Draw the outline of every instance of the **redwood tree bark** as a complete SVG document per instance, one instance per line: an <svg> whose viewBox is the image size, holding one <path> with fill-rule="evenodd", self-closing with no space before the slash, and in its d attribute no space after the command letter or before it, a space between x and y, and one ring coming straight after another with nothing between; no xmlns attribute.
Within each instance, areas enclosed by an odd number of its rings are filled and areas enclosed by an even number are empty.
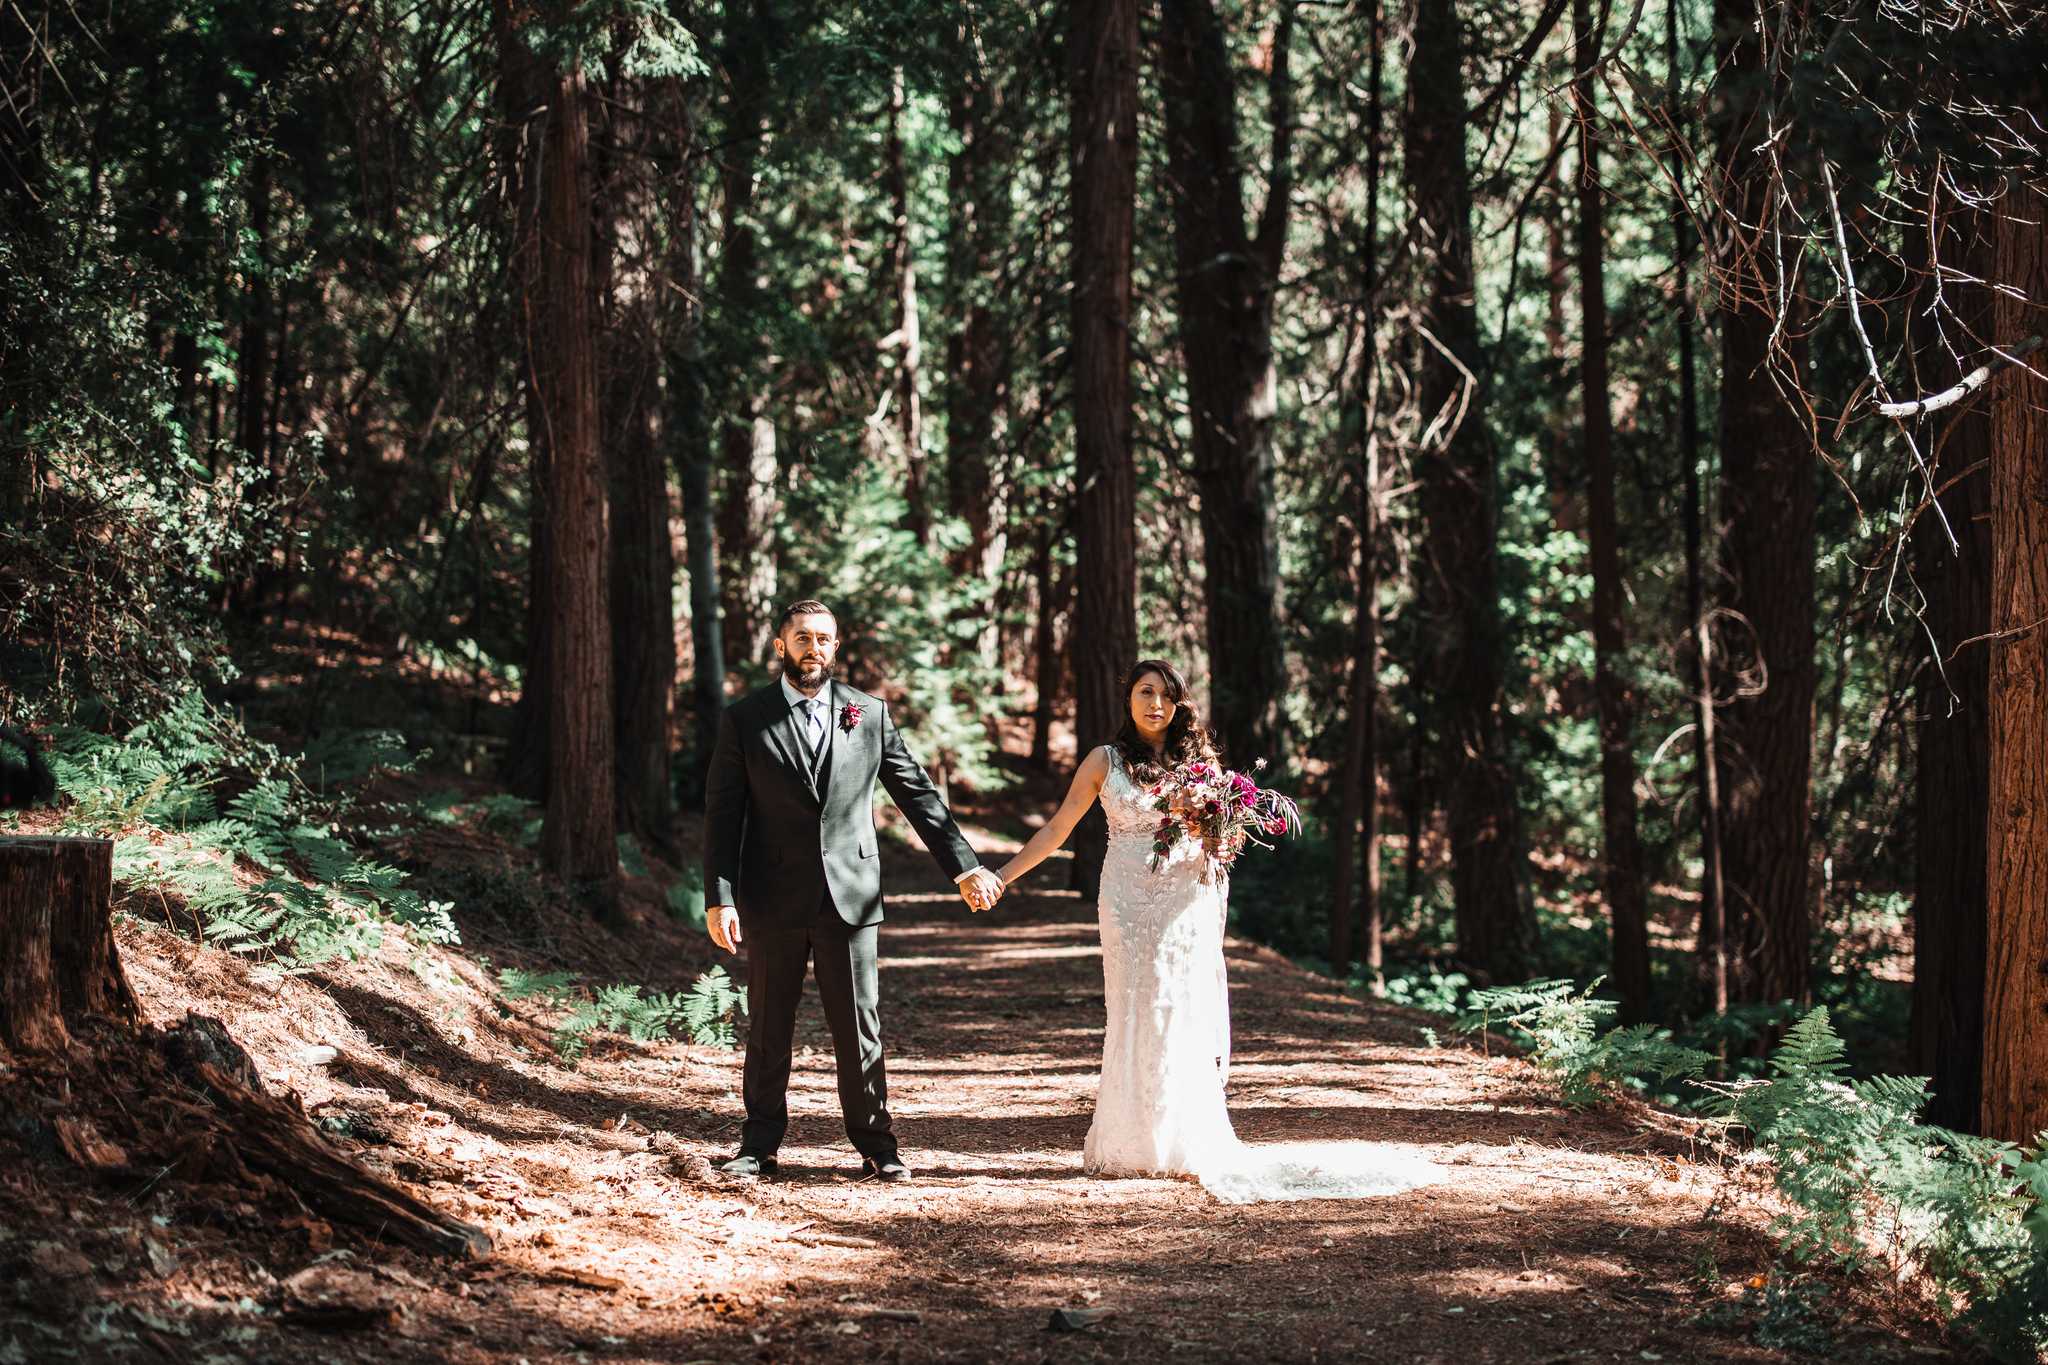
<svg viewBox="0 0 2048 1365"><path fill-rule="evenodd" d="M0 840L0 1044L22 1051L52 1051L64 1048L70 1040L60 1010L60 999L51 955L56 885L56 855L51 848L26 840Z"/></svg>
<svg viewBox="0 0 2048 1365"><path fill-rule="evenodd" d="M1283 0L1271 50L1268 86L1273 130L1267 198L1255 229L1246 225L1233 78L1221 21L1212 0L1162 0L1157 63L1165 108L1181 338L1190 411L1190 444L1200 500L1212 724L1229 762L1245 767L1260 757L1277 760L1285 659L1279 624L1277 545L1272 513L1273 447L1276 383L1272 341L1272 305L1283 253L1291 179L1292 114L1289 57L1295 7Z"/></svg>
<svg viewBox="0 0 2048 1365"><path fill-rule="evenodd" d="M1128 707L1120 685L1137 652L1135 494L1131 439L1129 336L1137 156L1138 10L1136 0L1076 0L1069 12L1068 44L1074 281L1071 332L1074 401L1076 594L1073 664L1077 708L1076 735L1081 755L1112 738ZM1107 834L1097 807L1075 837L1074 885L1088 895L1096 891Z"/></svg>
<svg viewBox="0 0 2048 1365"><path fill-rule="evenodd" d="M673 610L674 555L669 526L669 487L655 428L659 395L659 327L654 290L644 263L621 259L621 217L629 211L646 220L650 209L624 170L636 170L648 151L646 124L615 70L604 108L595 195L594 261L597 296L604 305L602 390L604 441L611 493L611 629L616 759L616 814L620 825L644 841L666 849L673 840L670 763L676 658ZM639 100L656 98L642 89Z"/></svg>
<svg viewBox="0 0 2048 1365"><path fill-rule="evenodd" d="M1365 978L1377 995L1383 963L1379 809L1380 805L1378 559L1381 498L1378 419L1379 305L1379 196L1381 185L1383 122L1383 7L1375 0L1370 17L1365 135L1365 216L1360 252L1363 322L1355 408L1360 461L1354 473L1357 535L1352 673L1349 690L1339 818L1333 838L1336 866L1330 941L1331 966L1338 978L1348 978L1353 952L1354 918L1358 919ZM1362 893L1359 916L1353 914L1353 885L1362 855Z"/></svg>
<svg viewBox="0 0 2048 1365"><path fill-rule="evenodd" d="M1671 208L1676 302L1675 326L1679 345L1678 443L1684 475L1683 519L1686 561L1686 635L1693 641L1690 684L1695 722L1695 779L1701 830L1702 884L1695 958L1700 981L1713 1014L1725 1014L1729 1003L1724 883L1720 831L1718 715L1715 708L1712 634L1706 614L1703 539L1704 514L1696 380L1694 305L1691 282L1695 247L1689 205L1685 202L1682 178L1674 189ZM1682 176L1685 162L1682 75L1676 6L1666 6L1665 36L1674 176Z"/></svg>
<svg viewBox="0 0 2048 1365"><path fill-rule="evenodd" d="M530 304L532 377L548 433L548 610L552 618L549 661L547 795L540 850L545 867L590 892L601 914L615 910L616 874L613 689L610 614L609 534L598 397L596 311L588 134L588 92L580 69L549 70L536 201L539 215ZM516 22L507 27L514 42L525 41Z"/></svg>
<svg viewBox="0 0 2048 1365"><path fill-rule="evenodd" d="M900 445L905 479L906 526L920 546L929 544L931 523L930 482L924 448L924 424L919 377L923 356L916 264L911 235L910 176L903 124L907 99L903 69L893 71L885 141L883 184L890 215L888 252L884 273L892 292L894 326L882 348L896 350L897 362L890 377L895 441Z"/></svg>
<svg viewBox="0 0 2048 1365"><path fill-rule="evenodd" d="M1915 789L1914 971L1909 1035L1915 1072L1932 1078L1928 1120L1958 1131L1978 1131L1982 1098L1990 760L1989 680L1991 583L1991 418L1986 395L1959 413L1919 427L1948 524L1961 546L1954 552L1931 510L1923 512L1913 531L1915 580L1926 595L1925 620L1934 653L1919 672L1915 709L1919 718ZM1959 265L1977 280L1995 278L1983 221L1960 207L1941 216L1943 264ZM1932 393L1962 376L1917 303L1912 309L1921 390ZM1964 336L1993 336L1988 292L1952 278L1942 284Z"/></svg>
<svg viewBox="0 0 2048 1365"><path fill-rule="evenodd" d="M498 151L505 196L511 208L506 241L508 281L516 330L517 378L524 404L528 452L528 595L525 669L506 761L506 779L515 792L537 801L546 799L553 667L549 459L553 433L535 370L539 276L540 168L544 137L547 91L544 68L517 26L509 0L497 0L495 19L499 62L497 104L502 130Z"/></svg>
<svg viewBox="0 0 2048 1365"><path fill-rule="evenodd" d="M1423 270L1423 302L1418 320L1429 336L1417 345L1417 396L1428 428L1415 459L1424 526L1419 589L1438 650L1425 664L1435 684L1459 955L1498 982L1526 976L1531 936L1516 793L1502 727L1504 646L1497 580L1498 497L1495 440L1486 422L1485 372L1475 312L1460 17L1454 0L1416 0L1404 127L1404 172L1414 210L1412 236Z"/></svg>
<svg viewBox="0 0 2048 1365"><path fill-rule="evenodd" d="M1766 371L1800 366L1796 318L1788 318L1776 339L1771 241L1756 225L1771 218L1772 165L1758 149L1767 74L1751 8L1737 0L1717 0L1716 21L1721 93L1715 127L1722 208L1729 218L1717 263L1722 335L1721 429L1722 609L1735 622L1757 682L1723 706L1720 728L1723 857L1733 998L1750 1001L1808 1000L1811 936L1808 867L1815 617L1813 565L1818 470L1809 433Z"/></svg>
<svg viewBox="0 0 2048 1365"><path fill-rule="evenodd" d="M1033 561L1035 613L1032 641L1032 656L1035 684L1032 747L1028 759L1033 770L1043 773L1051 772L1051 731L1067 653L1058 647L1058 621L1068 610L1074 590L1073 575L1060 569L1053 554L1060 529L1048 519L1040 526Z"/></svg>
<svg viewBox="0 0 2048 1365"><path fill-rule="evenodd" d="M1595 688L1601 751L1603 847L1603 884L1612 926L1612 976L1623 1024L1648 1018L1650 981L1644 882L1638 831L1632 695L1626 676L1626 591L1621 569L1614 480L1604 268L1605 204L1599 169L1595 72L1604 22L1594 25L1589 0L1573 0L1574 113L1579 133L1577 249L1582 340L1581 351L1582 436L1588 489L1587 529L1593 582L1592 627L1595 649Z"/></svg>
<svg viewBox="0 0 2048 1365"><path fill-rule="evenodd" d="M720 381L712 397L723 418L719 431L722 473L718 526L723 643L730 663L766 661L777 584L772 533L779 470L774 426L762 413L755 386L762 352L759 242L754 221L759 165L767 145L767 124L773 63L783 38L775 0L754 0L729 6L720 52L727 90L722 146L720 252L715 279L714 350Z"/></svg>
<svg viewBox="0 0 2048 1365"><path fill-rule="evenodd" d="M666 187L664 200L673 215L668 237L672 247L669 268L683 302L664 361L667 382L664 433L677 474L685 529L685 554L690 603L692 748L683 787L689 805L701 808L705 775L724 704L725 657L720 610L720 578L716 527L715 458L712 449L703 345L704 315L696 240L699 212L696 171L697 135L687 94L679 87L670 92L668 126L656 144Z"/></svg>
<svg viewBox="0 0 2048 1365"><path fill-rule="evenodd" d="M977 60L970 20L962 18L956 52L958 70L949 105L949 122L959 145L949 164L948 288L959 323L948 339L947 500L951 514L966 524L969 539L952 557L953 571L992 583L1000 571L1003 553L998 532L1004 523L1003 488L995 479L996 420L1008 382L1009 347L1002 338L990 300L999 285L997 251L1007 217L1010 193L1009 150L998 128L998 89Z"/></svg>
<svg viewBox="0 0 2048 1365"><path fill-rule="evenodd" d="M2048 399L2048 386L2027 368L2015 367L2000 377L1990 416L1992 570L1990 607L1988 900L1982 1119L1985 1136L2032 1144L2048 1127L2048 624ZM1996 218L1990 339L2007 347L2048 327L2048 247L2042 194L2013 190Z"/></svg>

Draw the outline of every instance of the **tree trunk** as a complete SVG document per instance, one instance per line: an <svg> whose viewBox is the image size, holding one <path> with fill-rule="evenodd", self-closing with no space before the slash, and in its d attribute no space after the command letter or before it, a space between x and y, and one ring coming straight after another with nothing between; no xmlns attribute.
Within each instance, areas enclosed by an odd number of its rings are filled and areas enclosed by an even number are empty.
<svg viewBox="0 0 2048 1365"><path fill-rule="evenodd" d="M1776 297L1768 281L1754 274L1774 259L1770 243L1753 225L1770 220L1771 165L1760 152L1762 55L1754 29L1754 11L1737 0L1717 0L1717 37L1724 96L1716 111L1721 203L1731 217L1718 266L1722 293L1721 494L1724 611L1745 623L1760 681L1725 704L1720 724L1723 857L1731 951L1731 996L1746 1001L1808 1000L1811 936L1808 870L1815 618L1813 569L1817 466L1808 432L1766 372L1773 364L1796 367L1797 318L1783 319L1783 335L1774 341L1774 320L1762 301Z"/></svg>
<svg viewBox="0 0 2048 1365"><path fill-rule="evenodd" d="M670 759L673 743L673 701L677 668L673 608L674 561L669 522L670 496L665 467L653 428L651 406L658 400L651 316L638 318L651 331L638 334L617 358L622 367L608 387L619 417L618 441L611 446L613 470L612 607L613 664L616 690L617 804L620 823L641 838L666 847L673 840Z"/></svg>
<svg viewBox="0 0 2048 1365"><path fill-rule="evenodd" d="M138 1002L121 966L111 918L113 841L95 838L33 837L0 839L0 1039L21 1049L57 1046L95 1021L132 1029L141 1017Z"/></svg>
<svg viewBox="0 0 2048 1365"><path fill-rule="evenodd" d="M1036 691L1033 715L1033 738L1029 761L1033 770L1046 774L1051 772L1050 739L1065 654L1058 648L1057 621L1066 610L1073 587L1072 575L1059 570L1053 553L1058 531L1049 519L1040 527L1032 572L1036 585L1036 617L1033 640L1033 656Z"/></svg>
<svg viewBox="0 0 2048 1365"><path fill-rule="evenodd" d="M615 73L606 109L595 197L594 263L597 295L605 304L604 441L611 488L611 630L616 758L616 816L621 827L663 850L673 843L670 763L676 659L673 607L674 569L668 480L655 429L660 343L655 287L643 267L622 275L618 218L628 205L645 219L648 208L614 173L619 167L637 167L647 154L647 130L627 99Z"/></svg>
<svg viewBox="0 0 2048 1365"><path fill-rule="evenodd" d="M537 304L540 276L540 169L547 121L545 71L513 19L511 0L497 0L496 23L500 65L498 103L504 134L499 153L511 218L507 240L508 278L516 329L518 378L524 401L528 447L528 593L525 668L506 758L506 780L515 792L537 801L546 801L553 666L549 457L553 436L536 367Z"/></svg>
<svg viewBox="0 0 2048 1365"><path fill-rule="evenodd" d="M53 856L51 951L61 1012L75 1026L91 1017L131 1026L139 1021L140 1007L122 968L112 928L111 908L114 842L104 838L38 837L9 841L48 850Z"/></svg>
<svg viewBox="0 0 2048 1365"><path fill-rule="evenodd" d="M1381 189L1383 38L1383 7L1375 0L1370 17L1366 124L1365 224L1360 245L1362 331L1356 405L1360 459L1355 473L1358 538L1354 612L1354 642L1338 824L1333 841L1337 867L1331 934L1331 969L1341 979L1348 979L1352 959L1354 839L1362 851L1362 928L1364 976L1374 995L1380 993L1383 962L1379 806L1379 683L1378 554L1381 498L1378 437L1379 285L1379 194Z"/></svg>
<svg viewBox="0 0 2048 1365"><path fill-rule="evenodd" d="M689 806L702 807L706 771L724 703L725 653L722 635L714 469L703 346L704 317L696 242L699 213L697 197L697 137L687 93L678 88L672 95L671 129L660 147L664 160L667 203L672 211L670 270L680 297L682 314L669 333L673 339L665 359L667 404L663 429L677 473L685 528L685 551L690 603L692 748L684 788Z"/></svg>
<svg viewBox="0 0 2048 1365"><path fill-rule="evenodd" d="M1277 544L1272 515L1272 426L1277 399L1272 339L1272 303L1283 254L1291 179L1292 110L1289 60L1295 7L1284 0L1271 48L1268 86L1273 130L1267 199L1255 231L1246 227L1233 82L1222 24L1211 0L1162 0L1158 66L1164 103L1175 232L1176 278L1190 409L1190 444L1200 497L1212 723L1228 761L1240 766L1279 757L1280 697L1285 685L1285 657L1279 626Z"/></svg>
<svg viewBox="0 0 2048 1365"><path fill-rule="evenodd" d="M1495 443L1485 420L1484 368L1474 304L1462 43L1455 0L1417 0L1404 132L1404 169L1414 210L1414 240L1425 270L1421 323L1435 340L1419 345L1417 394L1427 428L1416 461L1425 531L1419 590L1439 642L1436 657L1426 663L1436 688L1459 954L1493 981L1518 980L1527 974L1531 936L1515 787L1502 730L1504 649L1496 563L1498 508Z"/></svg>
<svg viewBox="0 0 2048 1365"><path fill-rule="evenodd" d="M2003 375L1990 414L1992 568L1990 598L1988 887L1982 1121L1987 1136L2032 1145L2048 1127L2048 625L2048 396L2035 372L2017 367ZM1996 219L1990 340L2007 348L2048 328L2048 235L2043 232L2043 196L2014 188L2020 203L2002 203Z"/></svg>
<svg viewBox="0 0 2048 1365"><path fill-rule="evenodd" d="M1961 548L1954 552L1932 509L1923 511L1913 531L1914 579L1926 596L1924 620L1933 652L1918 670L1915 709L1919 717L1915 793L1914 970L1909 1034L1913 1072L1932 1078L1928 1121L1959 1131L1978 1132L1982 1099L1990 763L1989 676L1991 616L1991 419L1987 394L1955 414L1939 414L1914 434L1926 443L1940 504ZM1939 216L1942 264L1963 267L1976 280L1996 279L1984 220L1960 205ZM1910 310L1921 391L1937 391L1959 376L1950 352L1917 302ZM1989 293L1980 286L1951 278L1940 285L1965 336L1994 338ZM1922 258L1914 264L1930 273L1936 263Z"/></svg>
<svg viewBox="0 0 2048 1365"><path fill-rule="evenodd" d="M730 664L766 662L777 588L773 533L778 472L774 424L762 414L756 387L763 353L759 247L754 215L760 161L766 148L772 65L782 39L774 0L729 6L721 49L728 88L723 144L721 241L712 332L718 343L711 374L721 377L713 398L721 414L722 488L718 518L722 639Z"/></svg>
<svg viewBox="0 0 2048 1365"><path fill-rule="evenodd" d="M258 155L248 190L250 222L255 260L245 299L237 368L237 444L247 461L260 466L266 461L272 351L272 287L268 268L272 219L271 166L268 157Z"/></svg>
<svg viewBox="0 0 2048 1365"><path fill-rule="evenodd" d="M980 68L969 19L962 19L956 51L958 74L949 108L949 121L959 145L949 164L948 288L959 324L948 340L947 495L950 512L967 526L967 541L950 557L954 573L993 584L1001 569L1003 553L998 530L1004 523L1006 486L995 479L996 420L1008 382L1009 346L1001 339L990 300L997 287L999 235L1007 223L1011 190L1006 147L996 130L996 86Z"/></svg>
<svg viewBox="0 0 2048 1365"><path fill-rule="evenodd" d="M540 214L534 292L531 298L533 374L550 436L547 489L549 518L548 609L552 617L548 727L547 797L540 849L544 867L589 893L601 916L616 911L614 736L608 525L598 400L587 107L589 96L580 69L551 72L537 198Z"/></svg>
<svg viewBox="0 0 2048 1365"><path fill-rule="evenodd" d="M58 1051L69 1045L69 1034L62 1017L56 976L53 967L53 921L56 903L56 855L52 849L30 840L0 840L0 1042L17 1051Z"/></svg>
<svg viewBox="0 0 2048 1365"><path fill-rule="evenodd" d="M1627 679L1625 592L1620 557L1613 458L1604 270L1605 203L1599 173L1595 73L1604 23L1594 26L1589 0L1573 0L1574 113L1579 133L1577 249L1582 332L1581 363L1584 456L1588 487L1588 537L1592 572L1596 694L1601 750L1604 889L1612 922L1612 974L1623 1024L1642 1022L1649 1016L1649 961L1644 882L1638 834L1632 698Z"/></svg>
<svg viewBox="0 0 2048 1365"><path fill-rule="evenodd" d="M1133 234L1136 198L1138 17L1137 0L1077 0L1070 11L1068 38L1074 279L1071 328L1076 470L1075 520L1077 604L1072 638L1079 755L1111 739L1128 710L1120 685L1137 652L1135 482L1131 444L1130 339ZM1074 887L1092 897L1097 888L1107 832L1098 808L1093 808L1075 838Z"/></svg>
<svg viewBox="0 0 2048 1365"><path fill-rule="evenodd" d="M1720 828L1722 807L1718 776L1718 739L1714 687L1713 634L1706 614L1702 498L1693 300L1690 283L1693 260L1692 222L1680 179L1672 200L1676 316L1674 320L1679 348L1678 442L1684 474L1683 524L1686 550L1686 635L1692 642L1695 775L1701 832L1701 905L1695 954L1700 980L1714 1016L1724 1015L1730 1005L1724 886ZM1673 175L1682 177L1689 154L1683 142L1683 100L1677 5L1666 5L1665 50L1670 83L1669 116L1674 142L1670 159Z"/></svg>
<svg viewBox="0 0 2048 1365"><path fill-rule="evenodd" d="M905 525L920 546L929 544L931 524L929 480L923 443L923 421L919 374L922 364L922 338L915 257L911 234L910 174L903 125L907 104L904 72L900 66L893 72L886 132L883 183L890 214L888 258L885 273L893 292L895 328L883 342L883 350L896 349L897 357L890 384L895 423L892 437L900 447L904 471Z"/></svg>

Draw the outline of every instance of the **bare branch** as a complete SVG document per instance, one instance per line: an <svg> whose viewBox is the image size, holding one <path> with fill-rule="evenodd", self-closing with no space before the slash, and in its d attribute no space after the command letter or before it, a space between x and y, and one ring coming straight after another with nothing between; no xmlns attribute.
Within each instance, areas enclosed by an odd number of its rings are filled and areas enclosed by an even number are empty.
<svg viewBox="0 0 2048 1365"><path fill-rule="evenodd" d="M1933 395L1909 400L1878 403L1877 410L1884 416L1896 419L1907 419L1939 411L1959 403L1982 387L1998 371L2018 363L2043 345L2044 337L2036 335L2005 351L2001 351L1989 361L1973 370L1951 387Z"/></svg>

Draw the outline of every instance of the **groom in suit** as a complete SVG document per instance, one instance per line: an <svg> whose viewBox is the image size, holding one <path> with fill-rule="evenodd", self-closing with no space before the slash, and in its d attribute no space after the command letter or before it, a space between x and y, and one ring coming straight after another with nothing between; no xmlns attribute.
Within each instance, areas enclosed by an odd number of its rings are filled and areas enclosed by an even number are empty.
<svg viewBox="0 0 2048 1365"><path fill-rule="evenodd" d="M844 1126L869 1175L888 1181L908 1180L888 1115L878 1007L877 942L883 908L871 791L878 778L973 911L985 910L1002 895L1002 882L979 863L925 771L907 750L883 702L831 678L839 640L835 618L823 603L806 599L784 609L775 642L782 677L725 709L707 775L704 867L709 935L726 952L746 946L749 1029L744 1068L745 1119L739 1154L721 1168L734 1175L772 1175L788 1119L786 1095L796 1017L807 965L812 965L833 1041Z"/></svg>

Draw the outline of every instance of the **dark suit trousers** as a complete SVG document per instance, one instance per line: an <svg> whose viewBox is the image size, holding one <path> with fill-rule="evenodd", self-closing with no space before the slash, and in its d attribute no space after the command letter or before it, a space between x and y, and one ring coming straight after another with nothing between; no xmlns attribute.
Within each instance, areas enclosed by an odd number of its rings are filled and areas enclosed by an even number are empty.
<svg viewBox="0 0 2048 1365"><path fill-rule="evenodd" d="M772 1153L778 1150L788 1125L787 1095L796 1013L802 997L807 965L814 965L818 991L833 1040L842 1113L848 1138L862 1155L884 1161L898 1153L886 1102L886 1081L879 1020L877 954L879 924L852 929L835 912L828 895L808 927L751 929L742 942L747 958L749 1028L744 1070L745 1121L740 1147L749 1152Z"/></svg>

